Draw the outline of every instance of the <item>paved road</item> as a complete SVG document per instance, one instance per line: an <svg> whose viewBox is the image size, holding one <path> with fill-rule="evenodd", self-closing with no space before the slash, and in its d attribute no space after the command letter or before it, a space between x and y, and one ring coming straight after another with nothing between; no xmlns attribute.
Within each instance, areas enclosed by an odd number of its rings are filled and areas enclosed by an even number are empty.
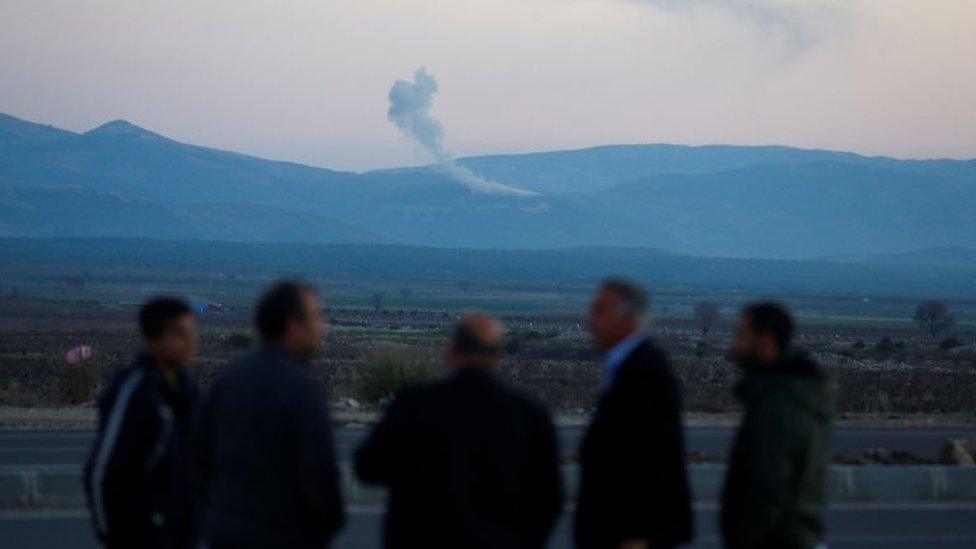
<svg viewBox="0 0 976 549"><path fill-rule="evenodd" d="M919 507L891 506L857 507L832 507L828 514L828 544L831 549L923 549L970 549L976 545L976 506L923 506ZM50 512L35 511L0 513L0 546L21 549L87 549L96 547L87 517L81 512ZM340 549L379 547L381 513L379 509L359 508L351 510L346 527L333 547ZM693 549L719 548L715 524L717 513L713 506L696 508L698 530ZM550 544L552 548L570 548L568 522L564 516Z"/></svg>
<svg viewBox="0 0 976 549"><path fill-rule="evenodd" d="M92 439L91 431L40 430L2 430L0 434L0 465L47 464L77 464L83 462ZM839 453L859 452L875 448L906 451L919 456L935 458L943 441L949 438L968 436L976 436L976 427L959 428L912 428L842 429L836 434L835 451ZM687 431L688 450L714 456L726 456L733 432L731 428L692 428ZM339 456L344 459L350 457L366 433L364 429L340 429L335 433ZM582 432L580 428L564 428L559 432L564 453L569 457L575 453Z"/></svg>

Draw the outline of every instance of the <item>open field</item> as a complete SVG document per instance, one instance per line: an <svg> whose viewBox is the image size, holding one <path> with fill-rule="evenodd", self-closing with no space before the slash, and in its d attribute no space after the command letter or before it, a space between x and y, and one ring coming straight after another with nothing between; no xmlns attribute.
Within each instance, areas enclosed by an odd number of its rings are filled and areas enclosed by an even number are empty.
<svg viewBox="0 0 976 549"><path fill-rule="evenodd" d="M868 325L805 323L801 343L828 369L837 383L840 410L849 413L972 413L976 392L976 347L970 344L943 351L909 324ZM0 397L5 405L71 405L69 386L71 367L63 363L66 350L87 343L95 349L94 363L98 380L129 361L139 342L133 322L135 306L82 301L5 299L0 304ZM360 384L362 369L380 353L405 356L435 364L458 312L419 310L376 310L361 308L330 308L332 330L323 356L315 364L315 372L337 399L362 399ZM513 382L557 408L586 410L590 405L598 374L597 357L589 347L582 320L572 316L503 314L508 333L504 374ZM732 412L736 407L731 390L739 373L723 358L730 327L724 320L706 337L702 337L694 320L685 318L659 318L653 327L659 342L671 351L677 372L684 383L688 410L715 413ZM250 318L245 309L219 312L207 311L200 314L201 338L200 358L193 367L205 384L220 367L251 344ZM876 348L884 337L895 342L890 350Z"/></svg>
<svg viewBox="0 0 976 549"><path fill-rule="evenodd" d="M655 338L670 352L685 388L687 410L720 415L737 411L732 391L739 373L724 357L735 311L743 304L768 295L788 303L800 320L800 344L828 369L837 386L840 412L851 414L922 414L972 417L976 403L976 327L972 319L976 301L963 285L942 297L958 316L954 329L934 338L921 332L912 320L913 307L931 295L909 293L910 284L925 282L921 268L878 279L875 292L854 292L838 278L823 290L824 281L812 282L807 268L829 273L854 267L796 262L728 262L701 259L697 266L711 268L713 280L694 270L680 277L682 264L656 252L634 251L635 261L628 263L626 250L588 250L539 258L526 251L515 260L506 252L393 247L328 247L189 242L179 244L136 241L5 240L0 267L0 406L60 406L89 401L106 375L131 359L139 344L134 319L139 302L152 295L169 292L185 296L200 308L201 349L194 370L205 385L223 364L253 344L249 307L263 286L279 276L302 277L322 289L332 326L325 353L315 362L315 371L339 404L375 406L389 386L383 369L400 368L414 378L432 375L455 320L464 310L485 309L501 316L507 328L504 376L559 410L584 414L591 406L598 373L597 356L589 347L584 317L589 295L604 270L634 276L652 286ZM64 352L85 343L96 351L88 379L64 363ZM692 311L702 299L718 304L721 316L706 337ZM717 273L728 265L738 270L721 279ZM934 271L924 275L937 278L946 273ZM951 336L953 345L939 345Z"/></svg>

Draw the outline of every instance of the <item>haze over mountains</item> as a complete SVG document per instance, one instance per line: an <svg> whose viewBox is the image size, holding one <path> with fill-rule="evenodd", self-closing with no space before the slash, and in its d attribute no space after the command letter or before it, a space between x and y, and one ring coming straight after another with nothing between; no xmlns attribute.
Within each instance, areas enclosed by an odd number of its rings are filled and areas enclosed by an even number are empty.
<svg viewBox="0 0 976 549"><path fill-rule="evenodd" d="M356 174L275 161L179 143L121 120L79 134L0 114L0 236L87 237L130 237L343 243L392 243L452 247L497 248L540 248L578 246L640 246L693 255L800 259L822 257L852 260L938 248L940 258L954 248L970 262L976 239L976 160L906 160L784 147L641 145L605 146L582 150L465 158L458 162L490 180L540 193L534 196L473 193L433 167L394 169Z"/></svg>

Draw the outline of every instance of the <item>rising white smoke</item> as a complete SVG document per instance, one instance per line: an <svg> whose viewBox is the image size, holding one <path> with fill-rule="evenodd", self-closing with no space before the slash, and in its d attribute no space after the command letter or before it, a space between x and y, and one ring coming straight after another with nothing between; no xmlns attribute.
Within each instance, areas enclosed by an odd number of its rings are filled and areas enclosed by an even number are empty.
<svg viewBox="0 0 976 549"><path fill-rule="evenodd" d="M538 193L509 186L487 179L456 163L452 154L445 149L442 143L443 129L441 124L431 113L434 95L438 89L436 79L422 66L415 73L412 81L396 80L389 92L389 103L388 118L405 135L415 140L429 152L441 170L448 176L476 192L530 196Z"/></svg>

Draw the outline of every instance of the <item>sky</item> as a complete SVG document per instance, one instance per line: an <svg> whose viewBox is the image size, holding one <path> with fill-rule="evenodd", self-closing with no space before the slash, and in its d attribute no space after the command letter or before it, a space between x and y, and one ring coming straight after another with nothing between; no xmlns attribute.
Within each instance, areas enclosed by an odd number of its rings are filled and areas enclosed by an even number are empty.
<svg viewBox="0 0 976 549"><path fill-rule="evenodd" d="M438 88L431 111L443 127L443 147L455 155L542 151L617 143L778 144L904 157L976 157L976 0L394 0L264 1L0 0L0 112L81 132L119 117L181 141L318 166L357 171L430 162L429 153L399 132L387 117L388 93L395 80L409 79L420 66L436 77Z"/></svg>

